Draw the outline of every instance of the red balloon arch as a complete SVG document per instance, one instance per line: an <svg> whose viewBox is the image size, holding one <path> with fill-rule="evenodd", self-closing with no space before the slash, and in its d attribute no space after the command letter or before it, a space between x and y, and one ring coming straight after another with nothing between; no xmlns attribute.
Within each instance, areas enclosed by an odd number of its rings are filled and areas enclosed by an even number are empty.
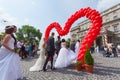
<svg viewBox="0 0 120 80"><path fill-rule="evenodd" d="M84 56L86 51L86 47L88 44L88 48L90 48L93 42L96 38L99 33L100 35L100 31L102 26L102 17L101 17L99 12L95 10L93 10L89 7L85 8L82 8L74 13L74 15L73 13L69 19L68 17L67 23L66 21L65 25L63 29L62 28L58 22L54 22L49 25L46 29L45 34L45 41L47 41L51 30L54 28L56 28L57 31L60 36L63 36L68 34L72 24L77 20L80 18L86 16L89 20L90 18L90 22L92 23L92 25L89 30L85 37L84 38L81 44L78 55L78 61L81 61L79 60L83 61L84 64Z"/></svg>

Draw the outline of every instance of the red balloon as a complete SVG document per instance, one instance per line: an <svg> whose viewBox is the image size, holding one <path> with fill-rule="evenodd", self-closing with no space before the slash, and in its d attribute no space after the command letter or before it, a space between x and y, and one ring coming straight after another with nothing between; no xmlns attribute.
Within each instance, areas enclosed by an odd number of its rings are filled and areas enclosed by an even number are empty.
<svg viewBox="0 0 120 80"><path fill-rule="evenodd" d="M45 41L47 41L51 30L53 29L51 28L56 28L57 31L60 36L62 36L66 35L69 31L71 27L71 26L75 21L84 16L86 16L92 23L92 25L87 34L81 43L81 47L80 47L78 55L78 60L77 58L78 62L80 59L83 63L84 66L84 56L86 52L86 48L87 44L89 49L90 47L95 39L96 39L97 36L100 32L102 25L102 17L101 17L99 12L90 8L91 7L86 7L88 8L82 8L74 13L74 14L71 15L70 18L68 18L67 22L66 22L64 27L62 31L62 28L59 23L55 22L51 23L46 29L45 34L44 38L45 36Z"/></svg>

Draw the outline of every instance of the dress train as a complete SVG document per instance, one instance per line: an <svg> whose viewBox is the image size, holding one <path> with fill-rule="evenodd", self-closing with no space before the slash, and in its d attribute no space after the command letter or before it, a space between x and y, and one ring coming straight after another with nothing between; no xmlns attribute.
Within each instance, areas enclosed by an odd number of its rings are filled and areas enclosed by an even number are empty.
<svg viewBox="0 0 120 80"><path fill-rule="evenodd" d="M44 41L44 39L42 37L40 43L39 47L40 51L38 51L38 54L40 54L39 57L36 62L29 70L30 71L39 71L43 69L43 67L45 60L46 56L45 58L45 48L43 47Z"/></svg>

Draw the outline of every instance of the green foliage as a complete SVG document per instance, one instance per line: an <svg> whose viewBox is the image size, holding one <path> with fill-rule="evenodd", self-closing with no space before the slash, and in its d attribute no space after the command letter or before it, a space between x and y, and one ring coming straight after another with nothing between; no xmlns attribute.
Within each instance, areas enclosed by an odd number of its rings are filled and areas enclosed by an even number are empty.
<svg viewBox="0 0 120 80"><path fill-rule="evenodd" d="M2 34L0 34L0 41L2 38Z"/></svg>
<svg viewBox="0 0 120 80"><path fill-rule="evenodd" d="M3 36L5 33L3 31L0 35L0 40L2 40Z"/></svg>
<svg viewBox="0 0 120 80"><path fill-rule="evenodd" d="M70 39L69 37L66 41L67 46L69 49L70 45Z"/></svg>
<svg viewBox="0 0 120 80"><path fill-rule="evenodd" d="M87 45L87 48L86 53L84 59L85 63L89 65L93 65L94 64L94 60L90 52L90 49L88 47Z"/></svg>
<svg viewBox="0 0 120 80"><path fill-rule="evenodd" d="M34 28L33 26L27 25L23 25L21 29L20 27L16 33L16 35L18 40L22 40L31 42L35 41L33 42L39 42L41 38L42 34L39 29Z"/></svg>
<svg viewBox="0 0 120 80"><path fill-rule="evenodd" d="M82 65L82 61L77 61L75 64L75 66Z"/></svg>

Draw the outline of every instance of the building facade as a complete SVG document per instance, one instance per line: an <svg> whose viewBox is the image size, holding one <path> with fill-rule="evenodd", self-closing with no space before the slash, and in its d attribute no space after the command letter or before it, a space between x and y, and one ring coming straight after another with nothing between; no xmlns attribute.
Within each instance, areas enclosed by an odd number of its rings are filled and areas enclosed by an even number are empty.
<svg viewBox="0 0 120 80"><path fill-rule="evenodd" d="M102 12L101 11L101 15L103 19L103 24L100 35L99 34L94 42L94 46L101 46L101 45L105 46L105 40L104 35L108 36L107 37L107 41L108 43L112 43L116 45L119 43L120 43L120 3L116 5ZM89 20L88 19L82 22L78 23L78 25L71 29L70 33L71 37L72 40L76 40L80 39L78 40L82 41L88 31L91 26L91 24ZM106 33L103 31L106 30Z"/></svg>

